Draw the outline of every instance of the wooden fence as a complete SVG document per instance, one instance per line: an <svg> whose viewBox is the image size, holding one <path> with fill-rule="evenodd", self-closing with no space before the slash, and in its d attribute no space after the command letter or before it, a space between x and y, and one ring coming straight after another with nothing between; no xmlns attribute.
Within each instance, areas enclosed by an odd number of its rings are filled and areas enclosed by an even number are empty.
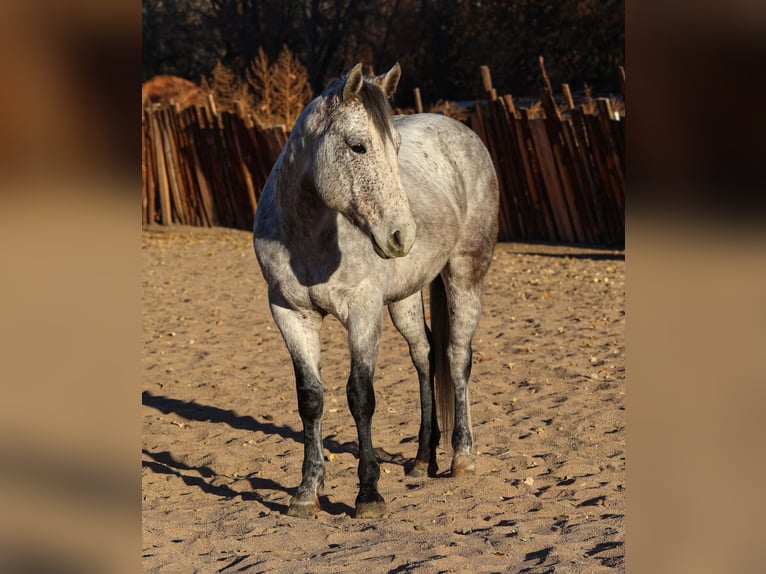
<svg viewBox="0 0 766 574"><path fill-rule="evenodd" d="M587 106L573 104L570 96L563 113L556 105L548 87L542 93L543 117L532 117L529 108L516 109L510 94L499 98L489 86L487 101L478 102L467 122L481 137L493 156L500 183L499 240L542 241L624 247L624 219L625 120L616 120L608 100L600 99ZM288 136L283 128L260 130L245 113L218 112L211 97L207 106L185 109L149 107L143 108L142 190L143 224L181 224L251 229L257 200L271 168Z"/></svg>
<svg viewBox="0 0 766 574"><path fill-rule="evenodd" d="M588 105L594 112L585 112L586 105L575 106L570 95L565 113L560 112L549 89L543 90L541 102L545 118L531 118L528 108L517 110L510 95L498 97L490 87L487 101L477 105L470 117L470 125L483 139L493 158L500 184L499 240L560 242L623 247L625 230L624 202L625 136L625 120L617 120L608 99L599 99Z"/></svg>
<svg viewBox="0 0 766 574"><path fill-rule="evenodd" d="M183 224L197 226L218 226L252 229L253 217L258 198L272 166L287 139L287 132L281 127L266 130L258 129L251 118L243 113L218 112L212 97L208 105L180 110L173 107L145 106L142 116L142 224Z"/></svg>

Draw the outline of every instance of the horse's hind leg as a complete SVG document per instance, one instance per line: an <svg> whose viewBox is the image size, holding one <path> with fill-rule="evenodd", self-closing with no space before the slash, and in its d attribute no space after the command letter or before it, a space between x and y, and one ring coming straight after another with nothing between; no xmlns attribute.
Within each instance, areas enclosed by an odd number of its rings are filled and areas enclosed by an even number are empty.
<svg viewBox="0 0 766 574"><path fill-rule="evenodd" d="M449 263L443 275L447 293L450 324L450 332L447 350L447 358L455 392L455 417L452 437L453 457L451 468L453 476L475 473L475 465L472 454L473 439L471 425L468 387L472 364L472 339L479 322L481 311L481 300L484 276L488 263L489 256L485 259L472 256L455 256Z"/></svg>
<svg viewBox="0 0 766 574"><path fill-rule="evenodd" d="M418 292L403 300L389 304L389 312L394 325L408 343L411 358L417 372L420 387L421 415L418 450L413 466L407 470L407 474L414 477L435 476L438 470L436 459L436 451L439 441L440 435L436 419L436 411L434 403L433 376L430 367L430 346L429 335L425 322L422 295Z"/></svg>
<svg viewBox="0 0 766 574"><path fill-rule="evenodd" d="M319 495L323 486L325 473L322 440L323 389L320 376L320 346L319 331L323 317L317 313L295 311L280 304L277 297L270 294L272 315L281 332L292 358L295 376L299 410L304 430L304 459L302 469L302 481L291 501L287 513L292 516L305 517L314 517L319 509Z"/></svg>

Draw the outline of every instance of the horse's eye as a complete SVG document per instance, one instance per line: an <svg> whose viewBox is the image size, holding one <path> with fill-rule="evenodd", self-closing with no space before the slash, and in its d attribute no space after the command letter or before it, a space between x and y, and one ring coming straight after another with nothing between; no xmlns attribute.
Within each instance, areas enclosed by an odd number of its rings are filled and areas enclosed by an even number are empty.
<svg viewBox="0 0 766 574"><path fill-rule="evenodd" d="M362 154L366 153L366 147L362 144L350 144L350 146L351 150L358 154Z"/></svg>

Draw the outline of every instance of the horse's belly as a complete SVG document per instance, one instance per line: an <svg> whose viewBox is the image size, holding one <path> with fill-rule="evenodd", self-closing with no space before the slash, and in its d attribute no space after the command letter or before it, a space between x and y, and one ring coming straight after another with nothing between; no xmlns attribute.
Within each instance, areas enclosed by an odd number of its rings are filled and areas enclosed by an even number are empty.
<svg viewBox="0 0 766 574"><path fill-rule="evenodd" d="M391 275L384 298L386 303L401 300L419 291L430 283L441 271L447 263L453 242L448 240L435 247L432 241L422 243L418 246L417 239L409 255L392 261L394 271Z"/></svg>
<svg viewBox="0 0 766 574"><path fill-rule="evenodd" d="M391 261L393 272L388 292L386 296L387 302L399 300L418 291L430 283L443 269L453 252L462 232L462 223L461 214L454 204L440 198L435 201L426 192L432 190L425 190L420 194L411 196L410 202L417 226L416 239L410 252L407 256Z"/></svg>

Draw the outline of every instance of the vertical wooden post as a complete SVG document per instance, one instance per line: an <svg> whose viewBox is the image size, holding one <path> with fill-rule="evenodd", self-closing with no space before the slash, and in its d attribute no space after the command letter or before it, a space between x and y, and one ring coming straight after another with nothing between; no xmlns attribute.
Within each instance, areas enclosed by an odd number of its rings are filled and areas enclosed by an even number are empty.
<svg viewBox="0 0 766 574"><path fill-rule="evenodd" d="M191 163L194 168L194 174L200 193L204 219L207 227L217 224L215 207L211 192L207 182L207 177L204 169L205 165L205 138L201 135L200 128L201 123L200 121L199 108L195 109L191 108L185 111L186 119L190 141L190 148L192 156Z"/></svg>
<svg viewBox="0 0 766 574"><path fill-rule="evenodd" d="M217 108L215 102L214 94L212 92L207 94L207 99L210 110L214 116L218 116L218 113Z"/></svg>
<svg viewBox="0 0 766 574"><path fill-rule="evenodd" d="M418 113L422 113L423 111L421 96L419 88L415 87L414 90L415 106L417 114Z"/></svg>
<svg viewBox="0 0 766 574"><path fill-rule="evenodd" d="M549 78L544 64L544 60L543 56L539 56L538 60L539 62L544 83L549 92L552 94L554 93L552 87L552 85Z"/></svg>
<svg viewBox="0 0 766 574"><path fill-rule="evenodd" d="M568 83L562 83L562 91L569 111L574 110L574 103L570 88Z"/></svg>
<svg viewBox="0 0 766 574"><path fill-rule="evenodd" d="M620 79L621 83L621 89L623 96L623 100L626 100L626 75L624 66L619 66Z"/></svg>
<svg viewBox="0 0 766 574"><path fill-rule="evenodd" d="M146 204L145 217L144 222L149 225L154 224L156 216L156 191L157 169L154 157L154 145L153 140L151 104L147 103L142 112L142 148L145 148L144 161L145 170L144 171L143 186Z"/></svg>
<svg viewBox="0 0 766 574"><path fill-rule="evenodd" d="M160 196L160 206L161 222L164 226L173 224L168 177L168 171L165 162L164 145L161 131L158 122L159 106L153 106L151 111L152 117L152 132L158 181Z"/></svg>
<svg viewBox="0 0 766 574"><path fill-rule="evenodd" d="M492 82L490 68L483 64L480 68L480 73L483 87L490 101L493 101L497 99L497 95L492 85Z"/></svg>
<svg viewBox="0 0 766 574"><path fill-rule="evenodd" d="M165 156L165 164L172 203L175 207L177 221L182 224L190 224L187 207L179 182L179 171L175 146L173 130L171 123L171 109L159 110L158 117L163 143L163 149Z"/></svg>
<svg viewBox="0 0 766 574"><path fill-rule="evenodd" d="M236 113L240 120L245 120L245 111L244 106L241 100L235 100L234 103Z"/></svg>
<svg viewBox="0 0 766 574"><path fill-rule="evenodd" d="M510 115L514 117L518 117L517 111L513 102L512 96L511 94L507 94L503 96L503 100Z"/></svg>
<svg viewBox="0 0 766 574"><path fill-rule="evenodd" d="M598 113L599 113L610 120L614 120L619 118L616 118L612 109L610 103L609 99L605 98L598 98L596 102L597 108Z"/></svg>
<svg viewBox="0 0 766 574"><path fill-rule="evenodd" d="M231 123L229 127L233 133L234 149L237 155L237 159L244 179L252 212L254 214L257 206L257 202L255 194L255 190L252 176L249 168L245 160L245 154L243 153L242 146L240 142L240 133L247 129L244 124L244 120L240 117L240 129L234 129L234 122ZM238 108L242 107L239 104Z"/></svg>

